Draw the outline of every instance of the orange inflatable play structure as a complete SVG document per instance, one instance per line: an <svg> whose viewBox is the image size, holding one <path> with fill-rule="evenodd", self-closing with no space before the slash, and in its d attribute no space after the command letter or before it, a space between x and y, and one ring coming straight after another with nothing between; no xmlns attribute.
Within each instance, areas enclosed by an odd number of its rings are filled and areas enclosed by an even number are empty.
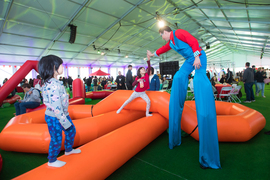
<svg viewBox="0 0 270 180"><path fill-rule="evenodd" d="M112 94L94 106L90 105L74 105L69 107L70 116L73 120L77 133L76 133L74 146L84 145L80 147L82 153L77 156L63 156L57 159L66 161L68 163L62 168L53 168L49 167L45 164L16 178L17 179L35 179L39 176L39 179L54 179L58 178L63 179L104 179L112 173L167 129L168 125L169 94L165 92L147 92L152 104L150 111L154 113L152 117L145 117L145 113L146 105L145 101L140 98L136 99L124 108L120 114L116 114L116 110L123 104L133 91L120 90ZM44 153L48 152L50 137L44 118L44 109L14 117L6 126L0 134L0 149L11 151Z"/></svg>
<svg viewBox="0 0 270 180"><path fill-rule="evenodd" d="M111 174L156 138L168 128L169 110L169 101L170 95L166 92L146 91L151 101L151 105L150 112L153 112L151 117L145 117L146 102L142 99L138 98L129 103L120 114L116 114L117 109L129 98L133 91L122 90L118 90L95 105L74 105L69 107L70 116L73 120L77 133L76 133L74 146L80 146L82 153L78 155L62 156L57 159L67 162L65 166L58 168L49 167L46 163L30 171L15 178L24 180L41 179L104 179ZM50 138L47 126L44 119L44 109L14 117L6 126L0 134L0 148L4 150L21 152L44 153L48 152ZM265 126L265 119L259 112L241 105L233 103L228 103L216 101L218 131L219 141L241 142L246 141L251 138ZM186 101L182 117L182 129L189 134L197 125L195 105L195 101ZM198 129L191 136L198 140Z"/></svg>
<svg viewBox="0 0 270 180"><path fill-rule="evenodd" d="M265 127L266 121L263 115L257 111L240 104L224 102L220 101L215 101L216 106L217 120L218 136L219 142L244 142L249 140L252 138ZM183 112L181 122L181 128L187 133L191 133L197 125L197 120L195 101L186 101ZM194 139L199 140L199 134L197 128L191 135Z"/></svg>

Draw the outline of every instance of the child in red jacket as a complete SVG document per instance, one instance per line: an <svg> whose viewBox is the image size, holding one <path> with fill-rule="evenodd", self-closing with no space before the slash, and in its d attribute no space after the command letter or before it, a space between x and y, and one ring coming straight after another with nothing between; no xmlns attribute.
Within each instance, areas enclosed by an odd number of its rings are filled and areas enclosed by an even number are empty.
<svg viewBox="0 0 270 180"><path fill-rule="evenodd" d="M135 90L127 101L117 110L117 114L119 114L124 107L134 99L140 97L145 100L147 104L146 109L146 116L152 116L152 114L149 114L150 104L150 100L146 93L145 92L148 88L149 90L149 76L151 68L150 63L150 57L148 57L148 62L147 60L148 68L147 73L144 67L140 67L137 72L137 76L135 80L132 85L133 86L137 85L136 89Z"/></svg>

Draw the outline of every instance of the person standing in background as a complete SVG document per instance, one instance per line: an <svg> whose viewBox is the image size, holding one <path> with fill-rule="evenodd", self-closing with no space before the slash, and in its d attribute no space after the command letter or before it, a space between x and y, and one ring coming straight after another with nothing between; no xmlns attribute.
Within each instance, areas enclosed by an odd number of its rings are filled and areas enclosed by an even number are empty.
<svg viewBox="0 0 270 180"><path fill-rule="evenodd" d="M67 80L70 90L71 92L72 90L72 84L73 80L69 75Z"/></svg>
<svg viewBox="0 0 270 180"><path fill-rule="evenodd" d="M252 102L250 101L255 102L254 94L253 90L252 86L253 88L254 80L254 71L251 67L250 69L250 64L249 62L245 62L247 63L245 64L246 68L243 75L243 79L244 85L246 96L246 101L243 102L247 103L251 103Z"/></svg>
<svg viewBox="0 0 270 180"><path fill-rule="evenodd" d="M206 74L209 80L210 80L210 74L209 70L207 70Z"/></svg>
<svg viewBox="0 0 270 180"><path fill-rule="evenodd" d="M36 84L37 86L38 87L37 83L38 84L39 84L40 87L42 86L41 82L41 78L40 75L37 75L37 77L34 81L33 83L33 87L36 87ZM36 88L38 89L40 89L38 88Z"/></svg>
<svg viewBox="0 0 270 180"><path fill-rule="evenodd" d="M129 65L128 67L128 71L126 75L126 83L128 90L132 90L133 77L132 74L132 65Z"/></svg>
<svg viewBox="0 0 270 180"><path fill-rule="evenodd" d="M226 81L228 84L232 84L233 78L232 70L231 72L228 67L227 72L227 77Z"/></svg>
<svg viewBox="0 0 270 180"><path fill-rule="evenodd" d="M121 71L119 71L118 74L119 74L116 79L115 81L117 84L117 89L126 89L125 84L125 78L121 73Z"/></svg>
<svg viewBox="0 0 270 180"><path fill-rule="evenodd" d="M154 69L155 68L151 67L149 77L149 82L150 88L146 91L159 91L160 87L160 83L159 76L155 74L154 73Z"/></svg>
<svg viewBox="0 0 270 180"><path fill-rule="evenodd" d="M90 91L91 88L92 78L90 75L89 77L86 81L88 91Z"/></svg>
<svg viewBox="0 0 270 180"><path fill-rule="evenodd" d="M98 89L98 80L96 75L93 80L94 91L97 91Z"/></svg>
<svg viewBox="0 0 270 180"><path fill-rule="evenodd" d="M254 73L254 78L255 90L256 88L255 92L257 93L258 89L257 81L255 77L256 71L255 65L252 65L253 75Z"/></svg>
<svg viewBox="0 0 270 180"><path fill-rule="evenodd" d="M160 75L159 71L157 71L157 75L159 78L160 80L161 78L161 73Z"/></svg>

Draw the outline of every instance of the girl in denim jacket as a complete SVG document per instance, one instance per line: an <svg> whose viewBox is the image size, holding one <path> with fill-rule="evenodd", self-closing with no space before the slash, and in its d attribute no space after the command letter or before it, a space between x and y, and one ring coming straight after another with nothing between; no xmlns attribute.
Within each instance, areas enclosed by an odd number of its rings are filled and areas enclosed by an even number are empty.
<svg viewBox="0 0 270 180"><path fill-rule="evenodd" d="M44 104L47 106L45 113L45 120L47 123L51 139L49 147L48 158L49 159L48 166L57 167L62 167L67 163L62 161L57 160L57 157L60 152L61 148L62 140L62 130L65 134L65 155L76 154L80 153L82 151L79 149L73 149L74 139L76 132L75 127L69 115L68 111L69 99L62 81L57 80L57 76L63 74L63 63L62 59L53 55L49 55L42 58L39 62L38 67L40 75L44 82L44 86L42 87L43 97Z"/></svg>

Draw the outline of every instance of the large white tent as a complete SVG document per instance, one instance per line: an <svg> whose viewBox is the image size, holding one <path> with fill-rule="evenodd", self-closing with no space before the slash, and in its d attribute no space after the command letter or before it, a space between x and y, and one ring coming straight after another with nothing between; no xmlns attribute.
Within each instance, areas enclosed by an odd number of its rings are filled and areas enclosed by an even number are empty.
<svg viewBox="0 0 270 180"><path fill-rule="evenodd" d="M173 29L181 28L188 31L197 38L202 48L206 51L209 67L219 67L242 68L247 60L256 65L269 67L270 61L270 37L270 2L265 0L0 0L0 65L21 65L27 60L39 60L43 55L54 54L60 56L67 66L110 67L125 67L130 64L137 66L143 65L147 49L153 51L165 44L158 32L158 21L162 20ZM153 66L158 66L159 62L170 61L179 61L180 66L185 59L172 50L161 56L152 59ZM70 35L70 25L77 26L76 39L74 43L69 43ZM206 45L210 45L210 49L206 49ZM104 55L98 54L104 51Z"/></svg>

